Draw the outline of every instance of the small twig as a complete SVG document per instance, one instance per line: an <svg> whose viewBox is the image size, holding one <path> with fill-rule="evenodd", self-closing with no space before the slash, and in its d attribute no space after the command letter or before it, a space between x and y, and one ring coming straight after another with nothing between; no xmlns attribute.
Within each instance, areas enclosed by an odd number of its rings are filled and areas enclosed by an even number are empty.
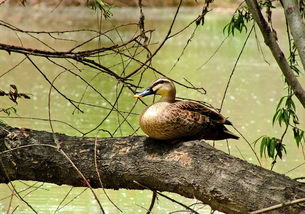
<svg viewBox="0 0 305 214"><path fill-rule="evenodd" d="M289 124L287 124L283 133L280 140L280 144L282 144L284 138L287 132L289 126L287 125ZM275 157L272 163L270 171L271 170L272 171L276 163L277 158L278 156L278 152L275 156Z"/></svg>
<svg viewBox="0 0 305 214"><path fill-rule="evenodd" d="M246 159L243 155L239 148L235 145L235 146L242 158L242 159L246 161Z"/></svg>
<svg viewBox="0 0 305 214"><path fill-rule="evenodd" d="M98 168L97 159L97 142L98 138L96 136L94 144L94 163L96 172L98 176L98 179L100 183L102 189L107 198L113 206L114 205L122 214L123 212L111 199L105 190L103 183L101 179L100 173ZM101 130L103 131L107 131L107 133L111 134L110 132L106 130Z"/></svg>
<svg viewBox="0 0 305 214"><path fill-rule="evenodd" d="M263 50L260 44L259 38L258 38L256 30L256 28L254 25L254 34L258 50L261 54L263 58L264 62L265 61L269 66L270 64L267 60Z"/></svg>
<svg viewBox="0 0 305 214"><path fill-rule="evenodd" d="M55 77L52 81L50 85L50 87L48 95L48 118L50 127L53 134L54 136L54 130L51 117L51 94L54 83L56 80L56 79L60 77L60 75L61 75L66 71L63 71L61 72L57 75Z"/></svg>
<svg viewBox="0 0 305 214"><path fill-rule="evenodd" d="M228 89L231 82L231 80L235 71L236 67L243 52L250 36L254 28L255 24L253 24L250 31L247 36L246 39L243 44L242 48L236 60L232 70L226 86L223 96L220 107L220 111L221 111L224 103L227 92Z"/></svg>
<svg viewBox="0 0 305 214"><path fill-rule="evenodd" d="M61 4L64 0L60 0L55 6L52 10L51 13L53 13Z"/></svg>
<svg viewBox="0 0 305 214"><path fill-rule="evenodd" d="M13 192L17 195L19 199L27 205L34 213L38 214L38 212L23 198L16 189L12 182L11 181L11 185L13 189L14 190L10 190ZM10 182L10 179L6 169L3 163L1 156L0 157L0 164L2 165L2 169L3 169L5 175Z"/></svg>
<svg viewBox="0 0 305 214"><path fill-rule="evenodd" d="M8 73L13 70L20 65L26 60L26 58L25 56L22 60L8 70L2 74L0 75L0 79L1 78Z"/></svg>
<svg viewBox="0 0 305 214"><path fill-rule="evenodd" d="M43 118L28 117L14 116L0 116L0 118L11 119L16 119L29 120L33 120L44 121L49 122L49 119ZM80 133L80 134L84 134L84 133L75 127L68 123L63 121L57 120L52 120L50 121L55 122L67 125L68 126L74 130Z"/></svg>
<svg viewBox="0 0 305 214"><path fill-rule="evenodd" d="M232 128L233 127L235 131L237 131L240 136L244 139L254 154L260 166L262 166L261 162L257 154L254 149L251 145L251 144L244 136L233 124Z"/></svg>
<svg viewBox="0 0 305 214"><path fill-rule="evenodd" d="M8 203L7 212L5 213L10 214L10 211L12 203L14 196L13 192L10 196L9 205Z"/></svg>
<svg viewBox="0 0 305 214"><path fill-rule="evenodd" d="M229 156L231 154L230 149L229 142L228 144L228 139L226 139L226 144L228 151Z"/></svg>
<svg viewBox="0 0 305 214"><path fill-rule="evenodd" d="M222 46L229 36L228 34L221 42L209 58L196 70L202 69L205 65L209 63L210 61L216 54Z"/></svg>
<svg viewBox="0 0 305 214"><path fill-rule="evenodd" d="M305 177L299 177L292 179L295 180L297 181L300 180L305 180Z"/></svg>
<svg viewBox="0 0 305 214"><path fill-rule="evenodd" d="M31 59L27 54L26 56L27 58L38 71L47 81L57 92L67 100L81 112L83 113L83 111L79 108L78 107L78 106L74 104L74 102L60 91L53 85L52 84L52 83L47 77L41 70Z"/></svg>
<svg viewBox="0 0 305 214"><path fill-rule="evenodd" d="M153 58L160 50L169 38L170 38L171 32L177 17L181 6L183 1L184 0L180 0L178 5L173 19L166 35L162 42L160 44L152 54L143 64L125 77L127 79L134 75L145 66L147 66L147 62L148 64Z"/></svg>
<svg viewBox="0 0 305 214"><path fill-rule="evenodd" d="M187 206L184 204L174 199L170 198L170 197L165 195L158 191L151 189L151 188L139 183L140 182L138 182L134 180L133 182L138 185L146 189L148 189L152 191L156 191L157 194L173 202L178 204L183 207L192 212L192 213L199 214L199 213L188 206Z"/></svg>
<svg viewBox="0 0 305 214"><path fill-rule="evenodd" d="M305 162L302 163L291 169L284 173L285 174L287 174L291 172L304 165L305 165Z"/></svg>
<svg viewBox="0 0 305 214"><path fill-rule="evenodd" d="M182 51L179 56L176 60L176 61L172 67L171 67L170 71L172 71L176 66L180 60L182 56L183 56L186 49L194 37L197 29L198 27L198 25L196 25L192 33L186 43L185 46L184 46Z"/></svg>
<svg viewBox="0 0 305 214"><path fill-rule="evenodd" d="M74 187L72 185L69 190L65 195L58 205L55 211L54 210L54 214L59 211L60 207L64 201L65 201L68 196L72 191Z"/></svg>
<svg viewBox="0 0 305 214"><path fill-rule="evenodd" d="M72 166L78 173L82 178L83 180L89 188L98 204L99 204L100 209L103 214L105 214L105 212L100 201L97 196L90 184L86 178L83 174L77 167L74 163L62 149L60 149L59 152L69 161Z"/></svg>
<svg viewBox="0 0 305 214"><path fill-rule="evenodd" d="M150 206L147 211L146 214L150 214L154 206L155 202L157 198L157 191L151 191L153 192L152 197L151 203Z"/></svg>
<svg viewBox="0 0 305 214"><path fill-rule="evenodd" d="M275 210L281 208L288 206L305 202L305 198L300 198L302 199L298 199L290 201L275 205L269 207L254 211L253 211L248 214L258 214L267 212Z"/></svg>
<svg viewBox="0 0 305 214"><path fill-rule="evenodd" d="M86 188L84 189L70 200L61 207L56 210L56 212L57 212L62 209L68 205L81 195L90 188ZM55 212L53 213L55 214Z"/></svg>

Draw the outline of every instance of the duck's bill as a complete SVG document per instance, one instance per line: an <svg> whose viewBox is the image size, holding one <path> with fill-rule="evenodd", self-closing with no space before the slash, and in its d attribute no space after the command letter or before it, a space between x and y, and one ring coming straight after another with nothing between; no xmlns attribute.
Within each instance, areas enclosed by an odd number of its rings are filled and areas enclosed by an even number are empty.
<svg viewBox="0 0 305 214"><path fill-rule="evenodd" d="M147 88L142 92L135 94L134 97L139 98L141 98L152 94L156 94L155 93L152 89L153 88L149 87Z"/></svg>

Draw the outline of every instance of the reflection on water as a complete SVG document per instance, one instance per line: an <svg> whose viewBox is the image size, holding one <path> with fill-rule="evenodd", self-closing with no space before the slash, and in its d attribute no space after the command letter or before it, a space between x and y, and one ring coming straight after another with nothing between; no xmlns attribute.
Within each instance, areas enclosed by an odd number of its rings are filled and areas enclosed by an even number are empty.
<svg viewBox="0 0 305 214"><path fill-rule="evenodd" d="M228 38L220 49L210 61L206 63L221 42L225 37L222 32L222 28L229 20L229 14L217 13L209 13L205 25L200 27L183 55L175 67L171 70L192 32L193 28L169 40L153 61L153 66L172 78L182 82L184 78L190 81L196 86L204 87L208 93L204 96L191 90L177 86L177 96L186 97L206 101L219 108L229 76L246 36L237 34L234 38ZM280 136L284 129L277 126L272 127L271 121L279 98L285 94L285 86L278 68L267 49L263 47L265 58L258 52L256 38L252 35L249 41L236 69L229 88L222 112L225 116L229 117L236 127L251 142L263 135ZM51 116L53 120L65 121L77 129L60 122L54 122L54 131L75 135L80 135L93 129L100 123L111 107L109 103L85 84L82 80L72 75L68 72L63 72L54 84L57 88L72 99L89 103L94 106L81 106L85 113L77 112L74 107L52 89L51 96ZM32 100L20 100L17 109L19 114L27 119L0 119L14 126L46 130L50 130L49 123L41 120L33 120L33 118L48 118L48 96L50 88L47 82L30 63L26 62L1 78L0 85L1 90L9 90L9 84L16 84L20 91L32 94ZM38 211L44 213L53 213L58 210L62 213L98 213L98 207L91 193L83 188L73 188L67 199L63 200L70 187L45 184L39 189L32 192L33 188L28 189L21 193L30 204ZM136 131L138 127L138 113L143 110L144 105L138 103L128 118L128 122L123 122L122 115L126 116L136 102L131 91L125 88L121 91L121 85L116 85L112 79L91 69L81 67L83 76L91 84L112 103L120 92L123 96L119 101L117 107L121 112L121 116L115 113L102 123L101 128L108 130L116 136L123 136L128 135ZM93 12L76 8L66 9L64 14L60 8L56 14L58 22L43 18L39 12L31 19L24 17L32 13L30 9L14 17L7 11L0 11L1 16L10 21L17 22L19 27L26 29L53 30L61 30L67 28L96 28L96 16ZM144 213L149 206L151 193L147 191L129 191L125 190L115 191L107 190L112 200L126 213ZM154 41L161 41L170 23L174 9L146 9L146 29L157 29L153 36ZM290 134L285 140L289 153L275 166L275 170L281 173L285 173L290 169L304 162L304 157L301 149L297 149ZM248 161L257 164L255 158L248 145L243 140L235 141L231 140L229 144L229 152L225 141L216 142L216 147ZM111 21L102 23L103 28L108 28L118 23L136 22L138 17L138 10L131 8L115 10L114 17ZM0 74L22 60L23 56L1 52L0 59ZM173 30L176 31L196 17L199 9L183 9ZM40 64L42 71L46 73L51 80L63 70L47 61L33 57L34 61ZM166 213L182 208L161 198L155 208L155 213ZM135 33L135 28L121 28L119 37L117 33L109 34L114 41L126 40ZM107 200L102 190L95 190L102 199L104 208L110 213L119 212ZM17 35L5 32L1 38L1 43L7 42L21 45ZM19 204L18 213L27 213L31 210L14 196L12 209ZM142 84L143 88L152 82L156 77L153 72L147 71L144 75ZM0 185L0 199L10 195L10 191L6 185ZM11 202L10 197L0 201L0 211L4 212ZM292 177L301 176L304 171L305 165L287 174ZM118 56L111 56L101 63L112 66L116 60L120 60ZM41 46L38 42L21 37L24 45ZM34 183L28 183L13 182L21 191ZM63 47L61 42L55 42L51 45L61 50L74 45ZM304 121L304 111L299 104L300 121ZM270 167L270 161L262 158L262 162L265 167ZM274 24L280 26L283 20L279 15ZM127 69L126 73L130 72L137 66L132 63ZM86 40L89 36L89 32L76 39ZM284 41L284 31L279 31L278 36ZM109 39L101 40L102 45L109 44ZM1 105L8 106L12 104L4 100ZM186 204L197 203L184 198ZM108 136L108 133L100 132L98 136ZM96 131L89 134L89 136L97 136ZM152 98L146 98L145 102L150 103ZM75 197L74 201L65 206L64 205ZM52 18L56 12L47 14ZM96 41L90 45L95 45L100 41ZM122 68L116 67L118 73ZM135 134L143 134L140 130ZM208 212L206 207L202 213ZM181 200L181 196L174 196ZM71 34L71 40L75 34ZM74 72L80 72L74 68ZM202 206L198 205L197 210Z"/></svg>

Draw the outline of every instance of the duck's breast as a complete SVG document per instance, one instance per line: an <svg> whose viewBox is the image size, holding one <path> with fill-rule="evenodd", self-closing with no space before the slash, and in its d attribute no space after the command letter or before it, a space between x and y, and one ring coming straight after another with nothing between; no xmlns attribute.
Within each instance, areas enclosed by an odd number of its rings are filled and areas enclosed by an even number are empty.
<svg viewBox="0 0 305 214"><path fill-rule="evenodd" d="M164 102L160 102L154 104L150 106L145 110L141 116L140 120L140 124L141 128L146 134L152 138L162 140L168 140L177 139L183 137L187 137L197 135L201 131L202 127L202 123L200 115L196 113L185 110L180 109L171 103Z"/></svg>
<svg viewBox="0 0 305 214"><path fill-rule="evenodd" d="M168 131L166 131L166 126L167 128L170 123L170 118L168 112L168 108L170 105L170 103L164 102L159 102L150 106L144 111L140 117L140 125L142 130L149 136L155 139L166 140L171 138L169 135Z"/></svg>

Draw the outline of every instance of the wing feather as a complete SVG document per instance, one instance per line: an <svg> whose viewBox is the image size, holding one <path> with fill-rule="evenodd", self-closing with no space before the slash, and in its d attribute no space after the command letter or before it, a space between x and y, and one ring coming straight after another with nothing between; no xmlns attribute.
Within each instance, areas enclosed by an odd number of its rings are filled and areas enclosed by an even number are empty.
<svg viewBox="0 0 305 214"><path fill-rule="evenodd" d="M209 119L210 121L218 123L227 124L231 124L224 116L214 110L211 109L203 105L197 103L191 102L176 102L172 104L174 108L176 108L175 107L179 109L184 110L195 113L197 113L193 115L201 114L203 118L204 117L205 117ZM206 118L205 120L207 120Z"/></svg>

